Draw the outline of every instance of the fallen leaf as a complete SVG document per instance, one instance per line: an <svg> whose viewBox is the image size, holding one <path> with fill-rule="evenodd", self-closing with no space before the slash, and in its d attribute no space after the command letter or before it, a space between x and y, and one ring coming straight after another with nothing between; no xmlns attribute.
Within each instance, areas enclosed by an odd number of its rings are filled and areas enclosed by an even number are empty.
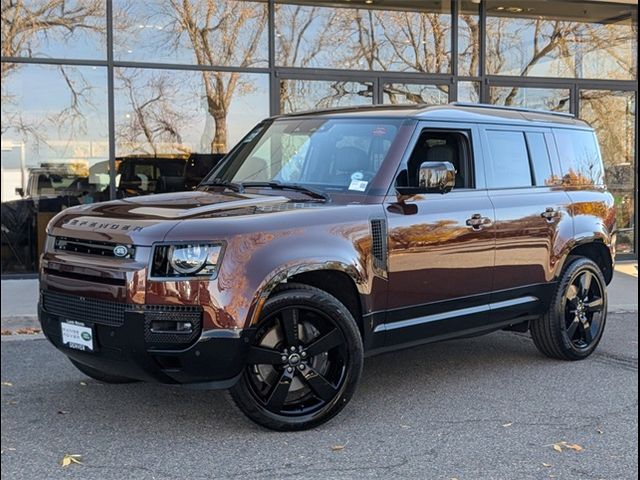
<svg viewBox="0 0 640 480"><path fill-rule="evenodd" d="M31 327L24 327L26 328L21 328L15 331L16 334L29 334L27 335L38 334L42 332L39 328Z"/></svg>
<svg viewBox="0 0 640 480"><path fill-rule="evenodd" d="M1 330L0 333L0 335L4 336L6 335L10 335L13 333L9 330Z"/></svg>
<svg viewBox="0 0 640 480"><path fill-rule="evenodd" d="M18 403L18 401L13 400L11 401L6 402L7 405L17 405Z"/></svg>
<svg viewBox="0 0 640 480"><path fill-rule="evenodd" d="M513 424L513 422L508 422L510 423L506 423L502 425L502 426L506 428L512 426Z"/></svg>
<svg viewBox="0 0 640 480"><path fill-rule="evenodd" d="M583 447L577 444L569 444L565 441L561 441L554 444L553 445L554 450L559 451L557 452L562 452L565 450L572 450L578 452L582 451L585 449Z"/></svg>
<svg viewBox="0 0 640 480"><path fill-rule="evenodd" d="M553 467L552 466L552 464L546 463L543 462L542 465L547 468Z"/></svg>
<svg viewBox="0 0 640 480"><path fill-rule="evenodd" d="M83 381L80 381L80 385L83 386L87 386L87 383Z"/></svg>
<svg viewBox="0 0 640 480"><path fill-rule="evenodd" d="M565 447L572 450L579 452L584 450L585 449L581 446L577 444L565 444Z"/></svg>
<svg viewBox="0 0 640 480"><path fill-rule="evenodd" d="M604 431L600 429L596 429L596 432L599 434L604 434Z"/></svg>
<svg viewBox="0 0 640 480"><path fill-rule="evenodd" d="M335 445L331 447L331 450L335 452L335 451L339 451L343 450L346 446L347 445Z"/></svg>
<svg viewBox="0 0 640 480"><path fill-rule="evenodd" d="M68 411L63 410L59 410L57 413L61 415L65 415L69 413Z"/></svg>
<svg viewBox="0 0 640 480"><path fill-rule="evenodd" d="M2 381L2 386L12 386L14 385L10 382L6 381Z"/></svg>
<svg viewBox="0 0 640 480"><path fill-rule="evenodd" d="M73 463L77 464L82 465L82 462L79 460L83 457L82 456L77 454L65 454L60 463L62 467L67 467Z"/></svg>
<svg viewBox="0 0 640 480"><path fill-rule="evenodd" d="M2 450L1 448L0 453L4 453L6 451L15 451L16 449L17 448L8 447L3 449Z"/></svg>

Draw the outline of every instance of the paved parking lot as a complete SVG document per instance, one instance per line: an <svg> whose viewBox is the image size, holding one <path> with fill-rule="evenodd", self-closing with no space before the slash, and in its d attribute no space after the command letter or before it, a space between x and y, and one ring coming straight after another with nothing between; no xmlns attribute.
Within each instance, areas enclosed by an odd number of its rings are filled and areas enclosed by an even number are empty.
<svg viewBox="0 0 640 480"><path fill-rule="evenodd" d="M518 479L637 479L638 312L611 314L599 352L586 361L574 363L552 361L539 355L527 335L502 332L483 337L426 346L367 359L362 383L350 405L333 422L311 431L285 434L265 431L247 421L229 404L223 392L202 392L144 384L106 386L86 378L44 340L2 337L2 477L7 479L62 478L102 479L247 478L339 478ZM79 454L83 463L63 468L58 463L65 454ZM575 448L556 452L552 445L561 441Z"/></svg>

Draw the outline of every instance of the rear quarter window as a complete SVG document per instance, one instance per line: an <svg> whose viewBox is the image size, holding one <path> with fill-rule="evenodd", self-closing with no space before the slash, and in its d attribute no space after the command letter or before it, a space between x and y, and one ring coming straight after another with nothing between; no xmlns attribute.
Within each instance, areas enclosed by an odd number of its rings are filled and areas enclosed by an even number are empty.
<svg viewBox="0 0 640 480"><path fill-rule="evenodd" d="M531 160L535 186L546 186L553 185L555 182L552 170L550 157L544 133L538 132L527 132L526 135L527 144Z"/></svg>
<svg viewBox="0 0 640 480"><path fill-rule="evenodd" d="M554 135L558 151L562 172L562 183L565 185L604 185L604 172L598 144L594 133L590 131L586 131L565 129L554 129Z"/></svg>

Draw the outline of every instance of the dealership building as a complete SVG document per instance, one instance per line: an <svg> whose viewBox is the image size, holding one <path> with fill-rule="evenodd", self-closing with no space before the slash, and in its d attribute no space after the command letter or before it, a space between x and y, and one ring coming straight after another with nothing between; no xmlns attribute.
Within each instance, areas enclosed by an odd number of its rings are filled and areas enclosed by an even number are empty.
<svg viewBox="0 0 640 480"><path fill-rule="evenodd" d="M600 143L608 186L616 200L619 256L637 259L637 92L638 1L401 0L265 1L217 0L170 1L166 0L31 0L2 5L2 194L1 270L3 278L34 276L49 219L66 207L117 198L192 188L213 163L263 118L280 113L352 105L467 102L543 109L575 114L595 127Z"/></svg>

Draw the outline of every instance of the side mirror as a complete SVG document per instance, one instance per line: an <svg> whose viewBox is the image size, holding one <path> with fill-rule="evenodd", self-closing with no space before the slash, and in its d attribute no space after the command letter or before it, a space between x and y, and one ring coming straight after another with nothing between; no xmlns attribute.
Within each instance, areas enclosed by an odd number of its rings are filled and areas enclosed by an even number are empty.
<svg viewBox="0 0 640 480"><path fill-rule="evenodd" d="M24 189L21 187L16 187L15 190L15 194L19 196L20 197L24 197Z"/></svg>
<svg viewBox="0 0 640 480"><path fill-rule="evenodd" d="M420 166L418 172L418 189L424 193L439 193L443 194L451 191L455 184L455 176L456 172L452 163L448 162L423 162Z"/></svg>

